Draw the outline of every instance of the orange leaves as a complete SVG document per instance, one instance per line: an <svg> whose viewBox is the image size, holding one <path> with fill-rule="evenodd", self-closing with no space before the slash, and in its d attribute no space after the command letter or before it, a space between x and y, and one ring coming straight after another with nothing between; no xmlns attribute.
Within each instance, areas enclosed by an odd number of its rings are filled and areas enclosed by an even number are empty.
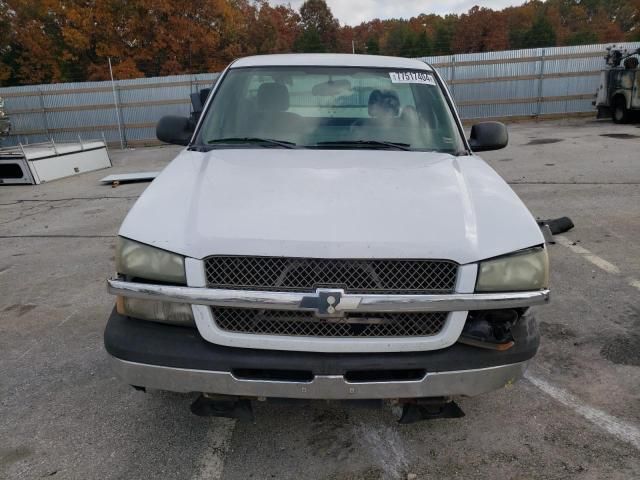
<svg viewBox="0 0 640 480"><path fill-rule="evenodd" d="M487 51L505 50L509 48L508 32L506 26L506 17L503 12L499 12L486 8L482 8L475 6L466 14L461 15L456 27L453 43L453 48L456 53L467 53Z"/></svg>
<svg viewBox="0 0 640 480"><path fill-rule="evenodd" d="M498 11L476 7L464 14L436 15L427 11L410 19L371 20L354 27L339 24L324 0L307 0L297 12L289 6L271 4L266 0L193 0L181 2L169 0L0 0L0 81L2 85L108 79L108 57L112 60L115 77L119 79L148 76L219 71L235 58L248 55L300 51L350 52L353 44L357 53L390 54L409 56L434 55L596 42L603 43L640 39L640 0L529 0L521 5Z"/></svg>

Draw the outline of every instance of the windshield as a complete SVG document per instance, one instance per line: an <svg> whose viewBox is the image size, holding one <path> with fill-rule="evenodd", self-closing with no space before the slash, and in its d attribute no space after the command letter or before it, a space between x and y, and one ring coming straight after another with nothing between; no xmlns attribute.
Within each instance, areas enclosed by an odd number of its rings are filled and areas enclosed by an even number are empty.
<svg viewBox="0 0 640 480"><path fill-rule="evenodd" d="M456 153L464 151L464 146L449 107L433 74L426 71L348 67L257 67L230 69L223 79L207 111L195 143L206 148L254 148L258 145L267 148L357 148L394 149Z"/></svg>

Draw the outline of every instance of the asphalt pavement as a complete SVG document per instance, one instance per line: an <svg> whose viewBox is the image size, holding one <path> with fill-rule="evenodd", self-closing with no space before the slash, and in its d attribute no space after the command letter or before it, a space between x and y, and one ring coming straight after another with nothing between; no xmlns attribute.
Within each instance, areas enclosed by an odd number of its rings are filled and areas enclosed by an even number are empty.
<svg viewBox="0 0 640 480"><path fill-rule="evenodd" d="M122 384L109 370L101 336L114 299L106 293L105 279L113 273L115 237L123 217L147 184L104 186L97 181L108 174L162 169L179 149L171 146L111 152L115 167L107 171L93 172L37 186L0 186L0 478L14 479L329 479L640 479L640 173L640 126L619 126L606 121L576 120L560 122L526 123L511 125L510 147L482 155L512 186L537 218L570 217L577 226L550 246L552 266L552 304L537 310L543 343L524 380L494 393L457 402L467 414L464 418L399 425L390 409L373 410L321 402L296 407L257 403L255 423L196 417L187 408L195 396L153 391L144 394Z"/></svg>

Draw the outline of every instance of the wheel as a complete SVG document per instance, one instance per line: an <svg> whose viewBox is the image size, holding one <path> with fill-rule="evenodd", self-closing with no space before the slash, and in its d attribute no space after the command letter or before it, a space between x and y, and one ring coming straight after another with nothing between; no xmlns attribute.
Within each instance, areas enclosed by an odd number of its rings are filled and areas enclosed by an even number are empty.
<svg viewBox="0 0 640 480"><path fill-rule="evenodd" d="M626 107L626 101L624 97L617 97L613 109L612 114L612 118L615 123L620 124L624 124L629 122L630 118L630 113Z"/></svg>

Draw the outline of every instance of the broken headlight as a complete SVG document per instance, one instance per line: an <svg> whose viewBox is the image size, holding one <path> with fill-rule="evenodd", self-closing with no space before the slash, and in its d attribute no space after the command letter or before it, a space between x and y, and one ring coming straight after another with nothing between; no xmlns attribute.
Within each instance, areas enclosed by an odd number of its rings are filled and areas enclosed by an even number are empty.
<svg viewBox="0 0 640 480"><path fill-rule="evenodd" d="M138 319L147 320L175 325L186 326L195 326L195 322L190 304L167 302L152 300L147 300L118 296L116 304L116 309L119 314Z"/></svg>
<svg viewBox="0 0 640 480"><path fill-rule="evenodd" d="M116 251L116 267L118 273L136 281L152 281L182 285L186 285L186 278L184 260L183 256L145 245L119 236ZM118 296L117 301L117 310L119 314L129 316L134 318L184 326L195 326L191 305L182 303L177 303Z"/></svg>
<svg viewBox="0 0 640 480"><path fill-rule="evenodd" d="M509 255L481 262L479 266L476 292L496 292L538 290L549 287L549 263L547 250L543 247L537 247Z"/></svg>
<svg viewBox="0 0 640 480"><path fill-rule="evenodd" d="M116 267L119 274L126 275L130 277L152 280L168 283L186 285L186 280L184 260L183 256L133 241L119 236L116 251Z"/></svg>

